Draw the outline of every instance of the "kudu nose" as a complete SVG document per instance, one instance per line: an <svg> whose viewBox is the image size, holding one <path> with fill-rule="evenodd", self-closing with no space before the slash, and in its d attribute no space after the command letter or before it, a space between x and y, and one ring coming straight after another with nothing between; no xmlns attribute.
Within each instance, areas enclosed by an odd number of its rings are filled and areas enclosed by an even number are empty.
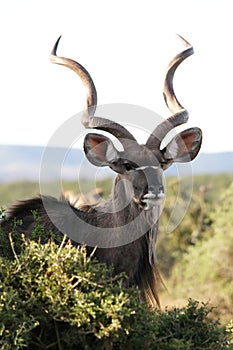
<svg viewBox="0 0 233 350"><path fill-rule="evenodd" d="M164 187L161 185L157 186L148 186L148 191L146 192L142 198L142 202L144 203L144 210L149 210L154 207L160 205L163 200L165 196L164 191Z"/></svg>
<svg viewBox="0 0 233 350"><path fill-rule="evenodd" d="M158 185L160 186L148 186L148 193L151 193L155 195L160 195L158 194L164 193L164 189L163 185Z"/></svg>

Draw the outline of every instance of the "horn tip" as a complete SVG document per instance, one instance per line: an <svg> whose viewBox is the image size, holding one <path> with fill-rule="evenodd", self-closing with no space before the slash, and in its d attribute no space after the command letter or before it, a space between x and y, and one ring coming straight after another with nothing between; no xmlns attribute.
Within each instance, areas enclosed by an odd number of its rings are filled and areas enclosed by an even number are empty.
<svg viewBox="0 0 233 350"><path fill-rule="evenodd" d="M57 40L51 52L51 56L56 56L57 54L56 53L58 45L62 36L63 35L60 35Z"/></svg>
<svg viewBox="0 0 233 350"><path fill-rule="evenodd" d="M184 37L177 33L177 35L185 46L188 48L192 47L192 46Z"/></svg>

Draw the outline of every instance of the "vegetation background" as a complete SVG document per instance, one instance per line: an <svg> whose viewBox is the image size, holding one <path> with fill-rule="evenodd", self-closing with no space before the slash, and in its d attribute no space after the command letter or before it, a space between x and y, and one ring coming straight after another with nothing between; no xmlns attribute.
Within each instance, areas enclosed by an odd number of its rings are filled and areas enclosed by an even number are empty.
<svg viewBox="0 0 233 350"><path fill-rule="evenodd" d="M168 233L167 229L173 208L177 200L177 192L179 188L179 181L174 178L167 178L167 195L166 204L161 216L160 229L157 245L157 256L159 268L162 274L167 289L161 288L160 295L165 311L164 315L152 320L151 314L145 314L145 305L136 303L135 291L125 291L122 285L122 275L112 284L111 272L107 271L103 266L98 270L99 266L89 261L82 251L81 270L86 266L91 276L94 270L94 280L90 279L87 285L81 288L79 300L83 301L83 314L79 314L79 326L82 330L82 338L79 334L80 349L92 349L91 345L83 345L92 343L93 347L103 349L144 348L139 339L135 339L130 332L136 333L143 338L147 334L148 349L218 349L230 347L216 335L216 319L219 318L222 326L232 330L233 278L233 174L196 176L193 181L194 186L190 205L182 221L173 231ZM2 318L8 304L8 315L13 303L18 304L20 297L14 290L10 274L17 280L23 294L27 285L25 278L25 272L19 271L16 279L17 262L6 264L9 258L2 254L0 287L2 291L0 298L0 338L4 336L4 342L0 344L0 349L17 349L27 344L28 328L34 329L37 323L49 322L50 332L55 326L58 338L53 339L54 345L51 349L73 348L63 344L58 335L63 334L60 328L60 322L71 322L66 319L67 315L62 306L58 308L58 304L62 304L60 291L57 291L58 299L46 309L48 314L48 320L41 322L44 317L33 319L31 310L29 319L25 319L23 324L13 327L10 320L7 329L3 327ZM0 184L0 207L5 208L19 199L27 198L37 194L39 189L36 183L20 182L21 183ZM21 267L24 259L36 256L45 259L45 254L56 257L57 251L53 246L49 245L44 248L34 245L29 246L23 242L25 255L19 258ZM206 323L207 319L213 320L211 335L207 335L214 341L212 345L200 334L201 343L196 343L193 339L195 331L195 323L207 336ZM74 316L74 306L76 301L69 299L70 291L65 296L63 291L62 297L67 298L67 303L73 311L73 320L70 328L66 329L77 344L77 339L73 329L78 323L78 318ZM41 325L40 334L34 335L34 341L38 349L48 349L44 336L44 329ZM96 187L103 187L106 197L110 193L112 182L111 178L98 182ZM88 294L90 299L86 301L82 289L88 288L99 283L100 288L94 288L93 294ZM188 338L186 333L178 336L179 331L182 327L182 323L189 328L194 327L193 333ZM65 182L62 187L78 193L77 183ZM179 198L181 207L187 200L187 193L184 185ZM37 303L47 297L40 297L45 291L38 292L38 285L31 295L35 295ZM94 300L98 300L97 304L106 302L99 317ZM163 347L166 342L164 340L170 331L172 335L169 343L172 347ZM45 271L41 268L42 275L38 274L45 284L44 276L48 271L48 260ZM172 332L170 327L176 319L180 319L176 329ZM87 181L84 187L87 192L94 187ZM71 248L64 244L64 258ZM11 335L14 334L15 347L7 346L12 342ZM27 275L29 270L33 271L33 265L27 264ZM86 330L88 318L93 328ZM35 283L35 277L31 271L31 284ZM53 316L55 304L60 311ZM106 316L106 308L111 310L112 314ZM191 315L196 314L200 318L193 320ZM167 330L167 335L161 333L164 326ZM141 327L135 328L138 323L142 322ZM42 263L32 259L36 265ZM72 251L68 257L76 254ZM129 294L133 296L129 303ZM190 300L199 300L201 304ZM181 323L181 314L185 318ZM70 269L69 260L66 268ZM155 342L160 345L155 348ZM101 329L96 326L102 324ZM156 329L160 323L160 330ZM148 321L142 320L145 316ZM92 341L97 338L97 343ZM5 241L1 239L1 245ZM214 337L219 340L215 342ZM106 317L108 321L106 326Z"/></svg>

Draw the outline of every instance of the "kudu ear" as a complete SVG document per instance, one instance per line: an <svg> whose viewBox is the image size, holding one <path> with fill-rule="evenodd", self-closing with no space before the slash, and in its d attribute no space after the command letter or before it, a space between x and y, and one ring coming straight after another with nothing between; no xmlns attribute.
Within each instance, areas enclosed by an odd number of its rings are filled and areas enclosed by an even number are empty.
<svg viewBox="0 0 233 350"><path fill-rule="evenodd" d="M192 128L185 130L180 133L173 138L165 148L161 151L164 158L170 166L174 162L189 162L193 160L197 155L200 149L202 140L202 133L201 129L197 128ZM169 166L165 167L166 168Z"/></svg>
<svg viewBox="0 0 233 350"><path fill-rule="evenodd" d="M118 158L118 152L110 139L102 135L93 133L88 133L90 134L87 134L84 140L84 149L87 159L94 165L100 167L109 165L109 161L110 162Z"/></svg>

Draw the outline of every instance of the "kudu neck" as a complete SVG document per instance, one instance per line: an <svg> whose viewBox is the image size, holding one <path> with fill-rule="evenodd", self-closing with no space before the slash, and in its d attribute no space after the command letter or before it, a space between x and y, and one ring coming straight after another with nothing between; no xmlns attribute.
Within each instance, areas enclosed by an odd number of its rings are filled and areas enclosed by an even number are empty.
<svg viewBox="0 0 233 350"><path fill-rule="evenodd" d="M112 194L111 196L113 205L120 210L127 207L131 207L130 208L135 206L135 204L133 200L133 187L131 183L124 178L123 178L119 175L117 175L114 181L113 185Z"/></svg>

